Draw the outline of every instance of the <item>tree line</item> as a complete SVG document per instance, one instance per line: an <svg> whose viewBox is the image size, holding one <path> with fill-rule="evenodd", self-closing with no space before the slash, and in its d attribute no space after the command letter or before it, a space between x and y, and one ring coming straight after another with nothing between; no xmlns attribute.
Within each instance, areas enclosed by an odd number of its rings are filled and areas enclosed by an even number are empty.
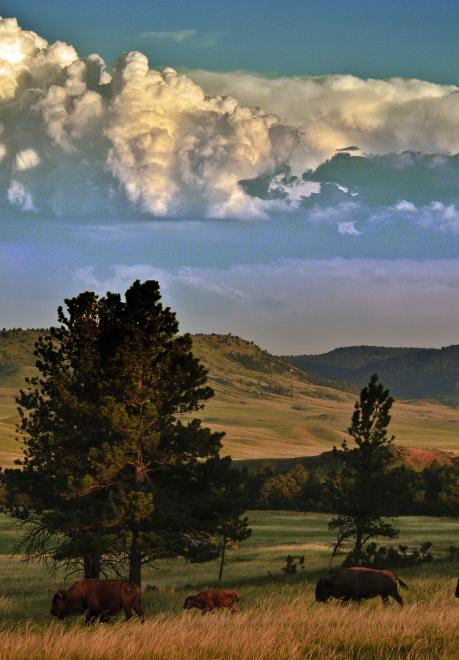
<svg viewBox="0 0 459 660"><path fill-rule="evenodd" d="M254 473L236 469L230 457L219 456L223 434L205 427L196 414L214 394L207 384L207 371L193 354L190 334L180 334L175 313L161 302L159 283L135 281L123 296L108 292L104 297L88 291L68 300L58 310L58 325L41 335L35 345L37 375L28 379L17 400L20 419L18 430L24 454L15 467L0 472L1 508L25 525L21 548L28 559L82 570L86 579L110 572L125 576L140 586L143 566L162 558L182 556L193 562L220 558L219 580L223 572L227 546L247 539L251 532L245 512L250 508L317 510L333 514L328 527L335 535L334 554L346 543L352 543L351 562L360 565L369 539L397 537L391 518L401 514L457 515L459 492L459 463L429 466L419 473L396 462L389 429L393 399L375 374L359 394L348 431L350 441L333 451L334 463L325 474L297 464L282 473L265 464Z"/></svg>
<svg viewBox="0 0 459 660"><path fill-rule="evenodd" d="M244 468L244 477L246 481L248 494L248 505L250 509L271 510L314 511L326 513L333 513L333 505L329 500L326 487L328 474L339 469L340 462L346 460L342 452L335 449L336 458L335 467L308 467L298 462L285 469L267 461L263 462L253 472ZM392 478L397 480L401 487L396 503L396 515L457 516L459 511L459 458L453 458L446 464L435 461L420 470L406 465L401 465L396 457L392 469Z"/></svg>

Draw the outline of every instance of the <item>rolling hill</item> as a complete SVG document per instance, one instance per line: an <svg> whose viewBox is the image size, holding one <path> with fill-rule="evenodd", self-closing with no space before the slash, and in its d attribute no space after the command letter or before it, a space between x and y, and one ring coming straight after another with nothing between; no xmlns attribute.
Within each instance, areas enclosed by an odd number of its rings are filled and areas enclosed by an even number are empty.
<svg viewBox="0 0 459 660"><path fill-rule="evenodd" d="M372 373L376 373L396 397L403 399L435 399L449 403L459 404L459 345L452 345L441 349L421 348L396 348L364 346L338 348L324 354L288 356L283 357L287 362L319 377L337 380L361 387L367 382Z"/></svg>
<svg viewBox="0 0 459 660"><path fill-rule="evenodd" d="M345 437L356 396L356 387L352 386L353 392L346 391L343 386L303 370L279 357L273 356L252 343L232 335L201 334L193 336L194 350L209 371L209 382L216 394L199 414L212 429L225 431L224 450L236 459L277 459L316 455L340 444ZM15 331L0 331L0 464L11 464L20 449L15 439L16 410L14 397L24 378L34 370L33 345L39 331ZM431 447L439 450L459 452L459 410L433 401L402 401L394 406L392 429L399 445L418 448Z"/></svg>

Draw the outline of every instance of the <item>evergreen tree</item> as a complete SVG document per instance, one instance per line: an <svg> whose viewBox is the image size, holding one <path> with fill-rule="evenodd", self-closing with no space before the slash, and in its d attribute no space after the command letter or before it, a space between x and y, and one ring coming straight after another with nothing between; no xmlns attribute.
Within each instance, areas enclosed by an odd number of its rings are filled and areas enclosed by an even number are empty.
<svg viewBox="0 0 459 660"><path fill-rule="evenodd" d="M326 483L328 506L336 514L329 524L329 528L337 533L337 541L334 552L338 550L345 541L353 541L352 563L356 565L360 564L362 548L371 537L395 537L398 531L383 517L395 514L400 488L400 483L391 467L394 461L390 446L395 436L389 437L387 430L391 420L390 411L393 404L393 399L374 374L366 387L362 389L359 399L356 403L348 433L353 438L355 446L350 449L346 441L343 442L344 457L343 466L330 476Z"/></svg>
<svg viewBox="0 0 459 660"><path fill-rule="evenodd" d="M21 431L24 436L25 454L20 470L6 471L7 506L13 514L32 523L26 541L29 554L50 555L56 560L84 557L85 565L98 567L101 560L118 563L124 556L129 566L129 578L140 585L142 565L160 557L182 554L189 536L215 532L220 522L217 515L208 520L198 514L211 493L202 467L220 463L219 452L222 435L203 428L199 419L189 417L214 393L206 384L207 372L192 353L192 341L189 335L179 335L175 314L161 303L158 282L136 282L127 290L124 301L118 294L109 293L101 298L90 292L66 301L67 314L59 310L60 326L38 341L36 351L40 375L30 381L28 390L20 393ZM230 478L230 468L218 472L222 479Z"/></svg>

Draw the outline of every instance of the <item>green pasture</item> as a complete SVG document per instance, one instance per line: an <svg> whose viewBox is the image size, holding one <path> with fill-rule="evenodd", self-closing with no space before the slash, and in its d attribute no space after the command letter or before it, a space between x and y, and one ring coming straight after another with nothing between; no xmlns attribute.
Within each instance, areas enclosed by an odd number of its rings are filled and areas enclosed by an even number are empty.
<svg viewBox="0 0 459 660"><path fill-rule="evenodd" d="M249 513L253 534L240 548L229 551L222 585L238 589L242 608L256 607L261 603L288 603L290 599L301 597L312 606L314 597L314 585L318 577L327 572L332 537L327 528L328 516L314 513L272 512L257 512ZM0 608L1 626L4 630L23 625L38 627L50 624L49 606L51 598L56 589L65 585L69 586L79 575L52 574L43 567L22 562L20 555L11 556L20 537L20 531L9 518L0 515ZM431 540L435 559L433 563L398 571L411 588L403 594L408 603L425 602L436 594L441 598L452 596L459 569L459 563L446 560L448 547L459 543L459 520L442 518L404 517L396 520L401 535L394 543L405 543L412 546ZM147 616L155 616L161 612L172 614L180 611L185 596L203 588L217 585L218 561L194 565L179 559L158 562L144 571L144 604ZM304 555L306 568L294 576L285 576L281 570L287 554ZM382 606L375 600L361 606L371 608ZM72 625L69 621L55 625Z"/></svg>

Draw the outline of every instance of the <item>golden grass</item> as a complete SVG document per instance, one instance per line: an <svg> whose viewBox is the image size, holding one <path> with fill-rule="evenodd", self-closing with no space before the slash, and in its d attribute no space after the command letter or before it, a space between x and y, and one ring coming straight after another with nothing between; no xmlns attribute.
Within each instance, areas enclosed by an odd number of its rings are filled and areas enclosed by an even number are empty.
<svg viewBox="0 0 459 660"><path fill-rule="evenodd" d="M242 610L234 615L221 611L204 617L196 610L186 612L181 608L185 597L208 586L216 586L217 560L206 564L190 564L180 560L164 560L145 570L144 585L155 585L155 589L145 589L142 597L147 620L142 626L136 619L124 624L122 615L112 624L85 627L82 620L74 617L62 623L48 615L52 596L58 587L71 584L77 576L50 575L43 567L22 564L17 557L10 559L8 554L18 533L7 518L0 516L0 659L115 659L214 660L241 659L245 660L334 659L451 659L459 657L459 599L454 599L459 563L442 560L447 548L458 538L458 520L411 517L397 520L401 530L400 541L412 546L424 540L432 540L436 562L398 570L410 589L400 589L406 604L402 610L394 601L386 609L378 598L358 605L317 604L314 600L314 586L318 578L327 573L330 534L326 528L327 515L279 512L250 512L253 535L241 548L228 551L223 586L237 589ZM288 552L305 554L305 569L294 576L283 575L281 568Z"/></svg>
<svg viewBox="0 0 459 660"><path fill-rule="evenodd" d="M41 629L31 624L2 631L0 641L0 658L121 658L126 659L149 658L187 660L243 658L244 660L318 658L336 659L349 658L369 659L374 658L456 658L459 653L458 621L459 613L458 603L446 592L443 598L436 597L433 601L410 605L401 610L395 604L385 608L377 602L361 606L318 605L297 596L286 604L278 606L270 599L260 600L255 607L232 615L224 611L205 616L195 612L159 615L142 625L136 621L84 628L78 623L68 626L57 622Z"/></svg>
<svg viewBox="0 0 459 660"><path fill-rule="evenodd" d="M255 459L288 458L315 455L339 445L346 436L356 395L322 386L310 381L301 371L281 363L274 357L264 353L257 347L239 338L196 335L193 340L194 349L209 371L209 384L214 388L215 397L208 402L200 415L213 430L226 432L223 442L223 454L229 454L235 459ZM429 447L459 453L459 409L429 401L413 402L404 401L394 405L391 430L396 436L396 443L402 446ZM21 451L15 440L16 405L14 399L23 376L31 371L31 366L26 366L16 375L14 386L0 387L0 466L10 466ZM246 366L236 358L242 355L254 359L254 364Z"/></svg>

